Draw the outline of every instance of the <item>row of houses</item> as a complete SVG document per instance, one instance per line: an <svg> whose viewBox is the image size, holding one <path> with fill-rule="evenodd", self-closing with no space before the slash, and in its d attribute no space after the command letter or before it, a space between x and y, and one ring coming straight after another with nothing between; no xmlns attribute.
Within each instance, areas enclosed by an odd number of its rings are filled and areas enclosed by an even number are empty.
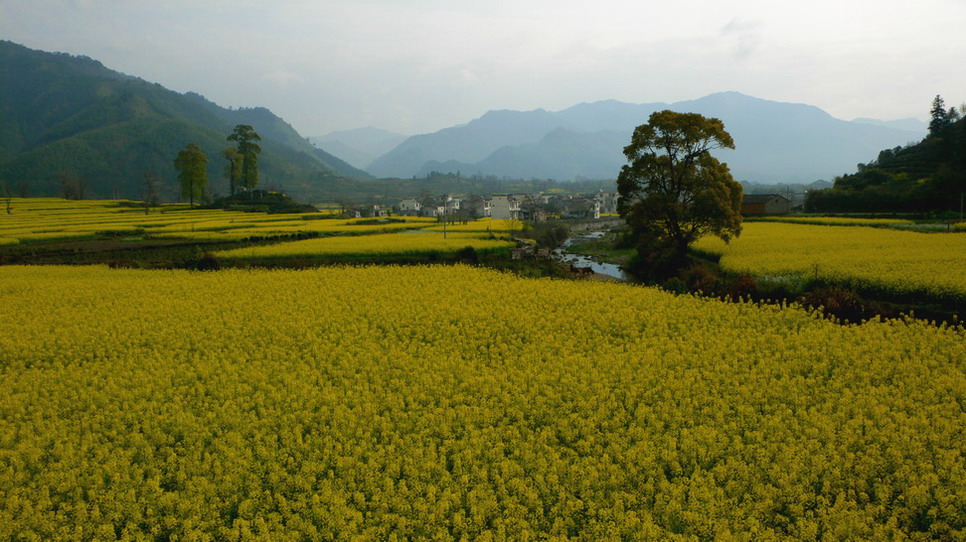
<svg viewBox="0 0 966 542"><path fill-rule="evenodd" d="M618 192L600 192L590 195L576 195L541 193L533 194L520 194L498 193L486 197L474 196L467 197L452 195L434 196L402 199L394 211L399 215L435 217L445 216L474 218L479 217L489 217L499 219L542 221L550 215L581 218L599 218L603 215L617 214ZM744 216L787 214L791 209L791 202L785 197L775 194L752 194L744 196L741 211ZM373 216L386 216L391 210L383 206L374 206L372 212Z"/></svg>
<svg viewBox="0 0 966 542"><path fill-rule="evenodd" d="M477 196L465 197L446 195L437 197L405 198L398 204L398 214L408 216L427 216L431 217L468 215L475 217L489 217L497 219L544 221L548 215L577 216L584 218L598 218L603 214L616 214L618 193L602 191L592 195L572 195L543 193L525 194L495 193L486 198Z"/></svg>
<svg viewBox="0 0 966 542"><path fill-rule="evenodd" d="M462 214L471 214L477 216L489 216L490 201L477 197L471 198L449 195L434 197L427 197L422 199L412 198L403 199L398 206L398 214L405 216L425 216L429 217L448 216L454 216Z"/></svg>

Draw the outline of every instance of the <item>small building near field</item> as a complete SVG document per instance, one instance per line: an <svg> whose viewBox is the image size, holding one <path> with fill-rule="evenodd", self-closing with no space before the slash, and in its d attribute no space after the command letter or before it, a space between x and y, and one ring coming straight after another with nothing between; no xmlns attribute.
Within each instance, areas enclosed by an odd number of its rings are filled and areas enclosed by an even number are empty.
<svg viewBox="0 0 966 542"><path fill-rule="evenodd" d="M600 191L594 196L599 205L599 214L617 214L617 210L619 195L617 192L608 192Z"/></svg>
<svg viewBox="0 0 966 542"><path fill-rule="evenodd" d="M520 204L518 198L510 194L492 194L490 200L491 215L493 219L516 220L520 220Z"/></svg>
<svg viewBox="0 0 966 542"><path fill-rule="evenodd" d="M414 198L406 198L401 201L399 205L399 214L405 216L419 216L422 207L419 201Z"/></svg>
<svg viewBox="0 0 966 542"><path fill-rule="evenodd" d="M741 208L741 214L744 216L753 216L776 215L786 214L790 212L791 206L790 200L778 194L747 194L743 196Z"/></svg>

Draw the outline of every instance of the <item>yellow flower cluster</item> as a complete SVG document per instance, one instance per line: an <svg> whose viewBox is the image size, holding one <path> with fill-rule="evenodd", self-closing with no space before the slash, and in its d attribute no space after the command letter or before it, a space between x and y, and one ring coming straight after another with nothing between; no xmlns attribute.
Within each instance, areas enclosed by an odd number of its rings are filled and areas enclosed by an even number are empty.
<svg viewBox="0 0 966 542"><path fill-rule="evenodd" d="M699 250L722 255L721 263L726 269L767 277L798 277L813 278L865 288L902 292L926 291L935 296L966 297L966 235L959 233L924 233L878 228L752 222L744 224L741 236L728 244L711 237L700 239L693 247Z"/></svg>
<svg viewBox="0 0 966 542"><path fill-rule="evenodd" d="M407 233L376 234L361 236L344 236L320 238L280 243L264 246L234 249L217 252L215 256L227 258L252 258L305 256L402 255L434 252L453 253L468 246L480 251L507 249L515 245L512 241L484 238L478 235L463 233L446 233L419 231Z"/></svg>
<svg viewBox="0 0 966 542"><path fill-rule="evenodd" d="M619 284L523 279L489 270L456 266L328 268L299 271L231 270L216 272L110 270L98 267L0 267L0 539L39 540L117 539L226 540L598 540L961 539L966 536L963 407L966 390L965 331L911 321L838 326L795 308L724 303Z"/></svg>

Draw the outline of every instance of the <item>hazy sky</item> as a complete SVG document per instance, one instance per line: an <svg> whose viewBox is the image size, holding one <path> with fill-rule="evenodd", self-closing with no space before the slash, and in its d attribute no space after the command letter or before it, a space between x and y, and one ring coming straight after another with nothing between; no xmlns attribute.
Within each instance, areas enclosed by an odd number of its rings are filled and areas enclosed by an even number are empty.
<svg viewBox="0 0 966 542"><path fill-rule="evenodd" d="M760 98L817 105L838 118L927 118L931 99L941 93L950 106L966 100L965 38L966 0L831 0L787 1L641 0L320 0L0 0L0 38L43 50L90 56L112 68L182 92L195 91L225 107L267 106L306 136L371 125L406 134L421 133L468 121L491 109L563 109L581 102L615 99L634 103L667 102L697 98L716 91L734 90Z"/></svg>

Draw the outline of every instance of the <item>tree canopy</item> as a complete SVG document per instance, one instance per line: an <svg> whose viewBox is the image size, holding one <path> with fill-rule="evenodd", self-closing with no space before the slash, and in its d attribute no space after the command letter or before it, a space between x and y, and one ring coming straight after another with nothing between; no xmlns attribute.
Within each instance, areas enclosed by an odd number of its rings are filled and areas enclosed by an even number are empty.
<svg viewBox="0 0 966 542"><path fill-rule="evenodd" d="M241 158L241 167L240 176L241 186L248 190L253 190L258 183L258 155L261 151L261 147L256 142L262 139L252 126L240 124L235 126L233 133L226 139L237 143L237 153Z"/></svg>
<svg viewBox="0 0 966 542"><path fill-rule="evenodd" d="M229 194L234 195L237 191L241 181L242 165L242 157L235 147L229 147L223 150L223 156L226 160L226 165L224 171L225 176L229 182Z"/></svg>
<svg viewBox="0 0 966 542"><path fill-rule="evenodd" d="M947 110L945 107L945 103L941 95L937 95L933 100L930 112L931 119L929 126L930 136L936 136L941 137L946 130L952 125L960 119L960 113L954 106Z"/></svg>
<svg viewBox="0 0 966 542"><path fill-rule="evenodd" d="M693 113L679 113L667 110L653 113L647 123L637 127L624 151L629 163L623 167L618 178L619 212L632 228L637 238L639 256L648 263L652 271L659 273L682 266L686 258L688 246L703 235L715 235L727 241L740 234L742 187L733 178L727 166L712 156L710 150L725 148L733 149L735 144L720 120Z"/></svg>
<svg viewBox="0 0 966 542"><path fill-rule="evenodd" d="M181 186L182 197L187 197L192 207L196 198L201 199L204 193L204 189L207 184L207 166L208 158L199 146L194 143L188 143L185 148L180 151L174 162L175 167L178 171L178 180Z"/></svg>

